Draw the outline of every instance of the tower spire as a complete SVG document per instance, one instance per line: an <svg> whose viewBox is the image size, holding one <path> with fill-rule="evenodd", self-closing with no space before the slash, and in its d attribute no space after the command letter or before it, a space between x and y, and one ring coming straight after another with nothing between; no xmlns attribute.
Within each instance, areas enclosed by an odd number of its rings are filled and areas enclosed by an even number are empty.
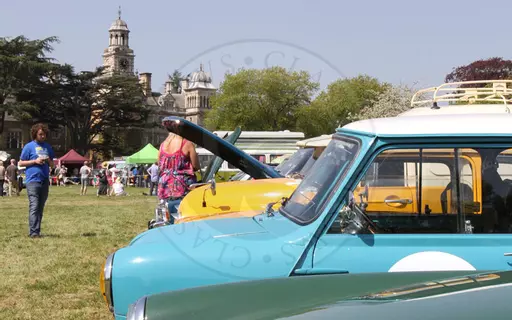
<svg viewBox="0 0 512 320"><path fill-rule="evenodd" d="M118 19L121 20L121 6L119 6L118 9Z"/></svg>

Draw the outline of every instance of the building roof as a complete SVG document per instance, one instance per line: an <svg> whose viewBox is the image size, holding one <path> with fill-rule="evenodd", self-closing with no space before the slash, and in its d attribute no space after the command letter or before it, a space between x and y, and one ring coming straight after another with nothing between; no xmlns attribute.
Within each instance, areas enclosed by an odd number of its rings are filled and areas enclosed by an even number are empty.
<svg viewBox="0 0 512 320"><path fill-rule="evenodd" d="M124 20L120 19L116 19L111 25L111 26L109 29L109 31L129 31L127 24Z"/></svg>
<svg viewBox="0 0 512 320"><path fill-rule="evenodd" d="M203 66L201 63L200 68L200 70L192 73L186 77L189 82L188 87L183 89L186 89L184 90L197 89L210 89L214 90L216 89L214 85L212 83L212 79L209 73L208 73L203 70Z"/></svg>
<svg viewBox="0 0 512 320"><path fill-rule="evenodd" d="M362 132L377 136L396 135L431 135L431 136L464 134L467 135L479 135L486 134L495 135L512 134L512 114L451 114L442 116L438 115L404 116L400 117L381 118L357 121L346 125L338 130L342 132L345 130Z"/></svg>
<svg viewBox="0 0 512 320"><path fill-rule="evenodd" d="M174 98L176 107L183 108L185 108L185 98L183 94L173 93L171 93L172 97Z"/></svg>
<svg viewBox="0 0 512 320"><path fill-rule="evenodd" d="M129 31L127 24L124 20L121 19L121 7L119 7L118 14L118 19L117 19L112 23L110 29L109 27L109 31Z"/></svg>

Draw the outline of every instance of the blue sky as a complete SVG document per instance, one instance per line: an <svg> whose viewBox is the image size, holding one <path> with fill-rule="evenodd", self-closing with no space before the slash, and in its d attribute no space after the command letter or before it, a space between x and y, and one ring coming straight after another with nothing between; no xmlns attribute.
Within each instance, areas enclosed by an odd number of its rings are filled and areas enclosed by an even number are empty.
<svg viewBox="0 0 512 320"><path fill-rule="evenodd" d="M20 1L2 0L0 8L0 36L14 36L22 34L30 38L40 38L55 35L61 39L53 54L59 61L73 64L77 70L90 70L102 64L102 54L108 43L108 27L117 17L118 6L122 5L122 17L130 28L130 46L135 52L135 65L139 72L152 72L154 92L162 90L167 74L178 68L187 73L197 69L202 62L211 73L217 86L225 72L243 67L263 67L277 64L294 70L303 69L312 73L323 87L338 77L351 77L364 73L395 84L404 83L420 88L440 84L453 67L471 62L477 59L498 56L511 59L511 46L510 23L506 17L512 10L512 1L405 1L399 0L377 1L306 1L300 0L220 1L137 1L133 0L43 1L28 0Z"/></svg>

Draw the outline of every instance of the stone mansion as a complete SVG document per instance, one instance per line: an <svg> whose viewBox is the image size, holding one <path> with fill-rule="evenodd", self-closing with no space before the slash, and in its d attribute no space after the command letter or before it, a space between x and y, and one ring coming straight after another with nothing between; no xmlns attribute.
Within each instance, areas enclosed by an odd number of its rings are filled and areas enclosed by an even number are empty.
<svg viewBox="0 0 512 320"><path fill-rule="evenodd" d="M135 56L134 51L130 46L130 31L126 22L121 19L121 11L119 10L118 18L112 23L108 31L108 46L103 53L104 77L120 74L137 76L142 86L145 97L145 103L154 110L151 121L159 122L165 116L174 115L182 117L203 126L204 113L210 106L210 97L216 93L216 89L212 83L211 76L203 70L203 66L199 65L199 70L191 73L181 80L179 88L174 87L170 77L165 83L164 92L152 92L152 74L148 72L139 73L135 71ZM14 157L18 159L23 145L30 141L30 123L18 120L9 115L6 115L3 132L0 136L0 151L5 150ZM150 142L157 148L167 135L167 131L160 127L129 133L130 144L142 146ZM47 142L53 145L57 156L61 156L70 149L69 143L70 139L66 130L62 128L61 130L52 130Z"/></svg>

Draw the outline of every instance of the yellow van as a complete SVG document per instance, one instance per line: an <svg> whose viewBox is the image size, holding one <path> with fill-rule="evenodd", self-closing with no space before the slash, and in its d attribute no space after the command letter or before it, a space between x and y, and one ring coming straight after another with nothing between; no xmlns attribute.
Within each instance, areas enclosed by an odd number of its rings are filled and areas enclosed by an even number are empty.
<svg viewBox="0 0 512 320"><path fill-rule="evenodd" d="M246 215L252 213L257 214L265 210L268 204L273 204L274 209L280 206L279 200L289 197L313 165L316 160L331 140L332 135L323 135L323 136L302 140L296 143L299 149L274 169L285 177L271 179L232 181L221 183L215 183L212 190L212 184L201 186L191 191L182 201L178 209L178 213L173 218L175 224L203 219L214 216L242 212Z"/></svg>
<svg viewBox="0 0 512 320"><path fill-rule="evenodd" d="M175 224L217 216L224 216L231 213L242 212L249 214L248 212L260 213L265 210L268 204L273 204L275 209L280 205L279 200L290 196L300 182L302 177L306 175L318 157L331 139L331 135L302 140L296 143L298 150L277 166L273 168L256 160L251 156L237 149L238 157L226 150L218 155L239 169L244 173L236 175L231 181L218 183L213 179L198 183L184 198L177 209L177 214L170 214L168 208L157 208L155 220L150 221L148 228L173 223ZM279 176L260 180L242 165L249 157L269 170L276 172ZM210 148L213 154L222 148ZM208 175L213 178L216 173L209 170ZM217 142L223 144L227 141L223 141L217 136ZM228 143L233 143L237 139L231 139ZM186 122L185 126L192 126ZM217 166L212 170L218 170Z"/></svg>

